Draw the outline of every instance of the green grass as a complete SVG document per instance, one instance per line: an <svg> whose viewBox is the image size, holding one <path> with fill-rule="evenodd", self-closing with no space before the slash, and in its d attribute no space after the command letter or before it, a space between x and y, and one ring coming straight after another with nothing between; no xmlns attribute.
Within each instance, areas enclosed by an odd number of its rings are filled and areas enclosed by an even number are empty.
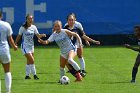
<svg viewBox="0 0 140 93"><path fill-rule="evenodd" d="M37 75L38 75L40 79L38 80L33 80L33 78L30 80L24 80L25 74L25 68L26 60L19 48L19 50L15 52L11 49L12 60L11 67L13 80L12 87L12 93L140 93L140 88L139 90L140 84L140 75L138 72L137 79L137 80L135 84L131 84L130 82L131 78L131 71L136 58L137 52L132 51L125 48L119 47L96 47L84 48L84 56L86 64L86 69L88 73L86 77L84 78L82 82L74 82L75 78L70 74L66 73L66 74L70 79L71 81L69 85L61 85L56 82L59 80L59 53L60 53L58 48L42 47L36 47L35 50L35 62L37 71ZM2 82L2 93L5 93L4 76L3 70L1 64L0 66L0 78ZM76 56L75 60L79 63L79 62Z"/></svg>

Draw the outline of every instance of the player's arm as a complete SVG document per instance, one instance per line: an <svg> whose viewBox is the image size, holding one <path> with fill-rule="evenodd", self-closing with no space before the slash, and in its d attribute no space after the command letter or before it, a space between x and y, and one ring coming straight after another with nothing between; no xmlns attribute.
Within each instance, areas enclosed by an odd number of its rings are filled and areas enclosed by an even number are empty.
<svg viewBox="0 0 140 93"><path fill-rule="evenodd" d="M44 44L49 44L50 43L49 40L43 40L39 38L38 41L39 43Z"/></svg>
<svg viewBox="0 0 140 93"><path fill-rule="evenodd" d="M79 44L82 45L82 42L79 35L77 33L69 31L69 30L64 31L66 32L68 36L73 36L77 38Z"/></svg>
<svg viewBox="0 0 140 93"><path fill-rule="evenodd" d="M131 45L127 44L124 45L124 46L129 49L139 52L140 52L140 47L138 48L132 47Z"/></svg>
<svg viewBox="0 0 140 93"><path fill-rule="evenodd" d="M16 44L15 44L13 39L12 36L8 36L8 40L10 44L12 47L13 48L15 49L13 50L17 50L17 48Z"/></svg>
<svg viewBox="0 0 140 93"><path fill-rule="evenodd" d="M94 43L98 45L100 45L100 41L93 40L93 39L89 37L84 34L82 37L86 42L88 41Z"/></svg>
<svg viewBox="0 0 140 93"><path fill-rule="evenodd" d="M46 34L37 34L35 35L39 38L46 37Z"/></svg>
<svg viewBox="0 0 140 93"><path fill-rule="evenodd" d="M21 35L18 35L16 38L15 43L17 46L20 39L21 39Z"/></svg>

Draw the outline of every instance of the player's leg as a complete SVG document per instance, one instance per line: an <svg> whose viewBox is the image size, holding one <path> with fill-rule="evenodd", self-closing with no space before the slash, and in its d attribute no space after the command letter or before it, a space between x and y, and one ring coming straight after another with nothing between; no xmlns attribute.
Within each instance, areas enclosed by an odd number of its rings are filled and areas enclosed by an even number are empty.
<svg viewBox="0 0 140 93"><path fill-rule="evenodd" d="M86 73L85 68L85 61L83 57L83 47L79 47L81 48L77 48L77 55L79 59L81 67L82 72L85 73Z"/></svg>
<svg viewBox="0 0 140 93"><path fill-rule="evenodd" d="M62 56L60 56L60 78L65 75L65 66L67 62L67 59Z"/></svg>
<svg viewBox="0 0 140 93"><path fill-rule="evenodd" d="M71 64L67 63L66 65L69 71L72 75L76 77L76 72L77 72L73 67ZM83 73L81 70L80 75L83 77L87 76L86 75L86 73Z"/></svg>
<svg viewBox="0 0 140 93"><path fill-rule="evenodd" d="M75 81L81 81L82 80L82 76L80 74L81 70L80 72L80 67L79 66L73 59L76 55L74 51L73 50L69 52L68 57L68 63L72 65L72 66L76 71L76 76L77 80Z"/></svg>
<svg viewBox="0 0 140 93"><path fill-rule="evenodd" d="M76 77L76 71L72 66L72 65L67 62L66 65L70 73L75 77Z"/></svg>
<svg viewBox="0 0 140 93"><path fill-rule="evenodd" d="M140 64L140 54L138 54L134 65L132 71L132 80L131 81L132 83L135 82L137 71L138 73L138 67Z"/></svg>
<svg viewBox="0 0 140 93"><path fill-rule="evenodd" d="M5 81L6 89L7 93L10 93L11 90L12 78L10 70L10 63L11 59L10 54L5 54L4 56L3 54L2 60L2 64L4 69L5 75Z"/></svg>
<svg viewBox="0 0 140 93"><path fill-rule="evenodd" d="M25 79L30 79L29 75L30 73L31 71L34 76L35 81L36 80L39 79L36 74L36 70L34 62L34 58L33 53L27 53L29 54L25 54L25 56L27 60L26 71L26 75Z"/></svg>

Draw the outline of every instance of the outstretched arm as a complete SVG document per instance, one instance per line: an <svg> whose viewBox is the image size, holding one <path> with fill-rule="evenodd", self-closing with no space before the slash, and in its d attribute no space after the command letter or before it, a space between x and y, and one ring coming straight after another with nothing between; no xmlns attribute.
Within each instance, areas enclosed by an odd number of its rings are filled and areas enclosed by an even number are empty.
<svg viewBox="0 0 140 93"><path fill-rule="evenodd" d="M9 36L8 39L9 42L12 47L13 48L15 49L13 50L17 50L18 47L16 46L12 37L13 36Z"/></svg>
<svg viewBox="0 0 140 93"><path fill-rule="evenodd" d="M80 37L77 33L69 31L70 30L66 30L66 32L68 35L69 36L73 36L77 38L79 44L82 46L82 42Z"/></svg>
<svg viewBox="0 0 140 93"><path fill-rule="evenodd" d="M86 42L89 41L98 45L100 45L100 41L93 40L93 39L85 35L82 36L82 37Z"/></svg>
<svg viewBox="0 0 140 93"><path fill-rule="evenodd" d="M140 47L138 48L132 47L132 46L128 44L124 44L125 47L132 50L139 52L140 52Z"/></svg>
<svg viewBox="0 0 140 93"><path fill-rule="evenodd" d="M46 34L37 34L35 35L39 38L46 37Z"/></svg>
<svg viewBox="0 0 140 93"><path fill-rule="evenodd" d="M18 43L21 37L21 35L18 35L16 38L15 44L18 45Z"/></svg>
<svg viewBox="0 0 140 93"><path fill-rule="evenodd" d="M39 38L38 41L39 43L44 44L48 44L51 43L47 40L43 40Z"/></svg>

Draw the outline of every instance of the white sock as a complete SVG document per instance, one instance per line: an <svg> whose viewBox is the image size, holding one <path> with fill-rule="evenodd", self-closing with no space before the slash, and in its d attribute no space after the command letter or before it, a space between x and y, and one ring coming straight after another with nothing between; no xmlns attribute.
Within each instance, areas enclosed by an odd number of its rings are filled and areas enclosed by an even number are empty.
<svg viewBox="0 0 140 93"><path fill-rule="evenodd" d="M65 68L61 68L60 66L60 77L61 79L63 75L64 77L65 73Z"/></svg>
<svg viewBox="0 0 140 93"><path fill-rule="evenodd" d="M81 58L79 58L80 63L81 67L81 70L85 70L85 62L83 57Z"/></svg>
<svg viewBox="0 0 140 93"><path fill-rule="evenodd" d="M11 89L12 79L11 72L7 72L6 74L5 72L5 79L6 91L8 93L10 93Z"/></svg>
<svg viewBox="0 0 140 93"><path fill-rule="evenodd" d="M30 68L33 75L36 75L36 69L34 64L30 64Z"/></svg>
<svg viewBox="0 0 140 93"><path fill-rule="evenodd" d="M79 71L80 69L79 65L71 58L68 58L68 63L70 63L76 71Z"/></svg>
<svg viewBox="0 0 140 93"><path fill-rule="evenodd" d="M26 76L29 76L31 71L30 67L31 66L26 64Z"/></svg>

